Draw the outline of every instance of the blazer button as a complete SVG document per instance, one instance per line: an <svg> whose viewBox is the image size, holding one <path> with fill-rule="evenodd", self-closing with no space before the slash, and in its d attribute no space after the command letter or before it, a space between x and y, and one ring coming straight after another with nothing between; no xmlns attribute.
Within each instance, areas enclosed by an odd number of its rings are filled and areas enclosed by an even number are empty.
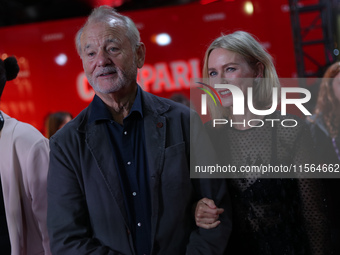
<svg viewBox="0 0 340 255"><path fill-rule="evenodd" d="M127 234L130 235L130 230L127 228L126 227Z"/></svg>
<svg viewBox="0 0 340 255"><path fill-rule="evenodd" d="M163 127L163 123L162 122L158 122L157 124L157 128L162 128Z"/></svg>

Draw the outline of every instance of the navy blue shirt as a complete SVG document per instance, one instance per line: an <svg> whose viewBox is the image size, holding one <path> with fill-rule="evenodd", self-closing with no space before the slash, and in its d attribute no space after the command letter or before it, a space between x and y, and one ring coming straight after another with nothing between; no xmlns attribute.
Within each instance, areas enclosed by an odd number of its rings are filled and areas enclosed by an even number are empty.
<svg viewBox="0 0 340 255"><path fill-rule="evenodd" d="M119 176L126 209L129 220L129 227L133 238L136 251L138 255L150 254L151 250L151 211L147 157L145 146L145 141L142 100L140 88L138 85L137 95L128 116L124 118L122 125L114 121L110 112L102 100L98 96L94 96L89 122L96 121L105 121L107 126L107 134L111 143L115 161L115 166L118 171Z"/></svg>

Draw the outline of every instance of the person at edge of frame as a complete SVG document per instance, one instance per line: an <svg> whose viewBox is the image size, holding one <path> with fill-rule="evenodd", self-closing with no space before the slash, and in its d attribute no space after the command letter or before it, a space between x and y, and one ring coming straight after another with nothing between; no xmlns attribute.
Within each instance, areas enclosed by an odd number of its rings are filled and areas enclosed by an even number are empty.
<svg viewBox="0 0 340 255"><path fill-rule="evenodd" d="M321 80L316 104L313 115L306 118L306 121L310 128L317 153L316 154L317 162L324 167L329 168L329 171L339 172L340 156L339 147L340 149L340 138L339 134L340 128L340 63L338 60L327 68ZM340 221L339 217L340 213L340 198L338 197L340 180L339 178L326 178L323 179L326 189L326 201L329 214L330 228L331 232L332 254L340 254Z"/></svg>
<svg viewBox="0 0 340 255"><path fill-rule="evenodd" d="M11 117L4 112L0 110L0 174L1 178L0 183L1 198L0 207L1 222L0 233L1 237L0 248L1 255L34 255L38 254L51 255L48 234L46 222L47 212L47 195L46 190L49 159L49 146L48 141L36 128L29 124L17 120ZM16 78L19 71L19 67L16 59L13 55L3 60L0 59L0 99L7 81L11 80Z"/></svg>

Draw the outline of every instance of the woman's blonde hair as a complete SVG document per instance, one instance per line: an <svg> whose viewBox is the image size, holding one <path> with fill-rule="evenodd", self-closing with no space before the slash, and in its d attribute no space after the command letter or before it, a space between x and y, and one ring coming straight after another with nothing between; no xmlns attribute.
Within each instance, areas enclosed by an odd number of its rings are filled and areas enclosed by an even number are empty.
<svg viewBox="0 0 340 255"><path fill-rule="evenodd" d="M205 54L203 66L203 78L209 78L208 65L209 56L214 49L221 48L234 52L242 56L254 70L258 62L262 63L264 67L263 75L263 79L253 85L253 100L254 106L258 109L266 109L272 105L272 92L274 87L279 88L280 84L277 73L272 60L272 57L250 33L242 31L237 31L230 34L220 36L212 42L206 51ZM210 107L211 109L215 107Z"/></svg>

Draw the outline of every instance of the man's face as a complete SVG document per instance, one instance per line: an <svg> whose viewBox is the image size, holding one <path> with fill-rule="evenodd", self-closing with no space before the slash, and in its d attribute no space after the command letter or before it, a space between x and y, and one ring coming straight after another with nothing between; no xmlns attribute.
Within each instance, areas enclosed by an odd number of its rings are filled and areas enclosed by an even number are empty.
<svg viewBox="0 0 340 255"><path fill-rule="evenodd" d="M126 36L126 29L117 22L110 26L107 23L101 22L87 24L80 39L81 47L81 56L85 73L90 84L96 92L102 93L104 94L113 93L125 87L129 86L131 87L136 84L137 68L140 63L136 63L136 54L133 50L130 40Z"/></svg>

